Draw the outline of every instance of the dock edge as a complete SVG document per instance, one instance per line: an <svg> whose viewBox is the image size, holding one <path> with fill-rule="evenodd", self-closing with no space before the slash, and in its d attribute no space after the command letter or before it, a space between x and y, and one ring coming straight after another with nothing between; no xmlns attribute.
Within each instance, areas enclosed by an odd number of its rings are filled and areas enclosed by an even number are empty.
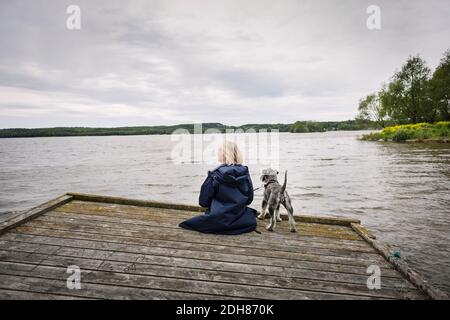
<svg viewBox="0 0 450 320"><path fill-rule="evenodd" d="M421 275L410 267L406 261L402 258L398 258L394 257L393 253L388 245L378 240L366 229L359 224L355 223L351 223L351 228L358 234L378 252L398 271L403 275L414 285L419 289L426 293L431 299L436 300L448 300L449 296L441 290L432 286Z"/></svg>

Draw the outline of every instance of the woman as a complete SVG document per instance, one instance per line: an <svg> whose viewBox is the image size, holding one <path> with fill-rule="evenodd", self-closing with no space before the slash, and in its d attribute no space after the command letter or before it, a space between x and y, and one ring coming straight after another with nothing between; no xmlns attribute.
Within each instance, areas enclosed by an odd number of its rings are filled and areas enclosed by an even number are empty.
<svg viewBox="0 0 450 320"><path fill-rule="evenodd" d="M254 231L256 228L256 210L247 207L253 200L253 186L247 167L242 165L242 155L236 144L232 142L225 142L218 152L218 160L222 164L212 171L208 171L208 175L201 188L199 199L200 206L208 208L203 215L196 216L180 223L180 227L206 233L225 234L234 235Z"/></svg>

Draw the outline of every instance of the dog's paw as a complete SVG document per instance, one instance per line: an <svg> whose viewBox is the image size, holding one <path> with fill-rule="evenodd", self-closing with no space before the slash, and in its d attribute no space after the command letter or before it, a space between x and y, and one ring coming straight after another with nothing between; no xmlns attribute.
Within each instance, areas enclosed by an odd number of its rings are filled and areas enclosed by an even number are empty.
<svg viewBox="0 0 450 320"><path fill-rule="evenodd" d="M266 230L269 231L273 232L273 227L271 225L267 225L269 226L266 226Z"/></svg>
<svg viewBox="0 0 450 320"><path fill-rule="evenodd" d="M257 216L257 219L262 220L263 220L264 216L261 214Z"/></svg>
<svg viewBox="0 0 450 320"><path fill-rule="evenodd" d="M296 233L297 231L295 227L291 227L290 230L291 232Z"/></svg>
<svg viewBox="0 0 450 320"><path fill-rule="evenodd" d="M276 221L277 219L277 222L282 222L282 221L281 217L277 217Z"/></svg>

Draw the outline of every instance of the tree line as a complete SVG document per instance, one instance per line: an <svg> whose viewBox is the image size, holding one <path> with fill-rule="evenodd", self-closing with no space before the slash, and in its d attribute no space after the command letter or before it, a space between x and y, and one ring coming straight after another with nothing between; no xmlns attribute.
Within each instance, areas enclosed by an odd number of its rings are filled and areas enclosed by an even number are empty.
<svg viewBox="0 0 450 320"><path fill-rule="evenodd" d="M363 130L376 127L376 125L373 121L367 120L357 119L359 120L335 121L327 121L323 122L315 121L298 121L293 124L289 127L289 131L293 133L319 132L331 131L350 130Z"/></svg>
<svg viewBox="0 0 450 320"><path fill-rule="evenodd" d="M384 127L394 125L411 124L425 122L433 123L439 121L450 121L450 50L447 50L436 69L432 73L425 60L420 57L420 55L410 56L400 70L395 72L388 83L384 83L379 91L368 95L360 100L356 120L361 121L373 121L380 127Z"/></svg>
<svg viewBox="0 0 450 320"><path fill-rule="evenodd" d="M0 138L29 137L46 137L69 136L99 136L122 135L141 135L164 134L170 134L178 129L182 129L186 130L190 133L194 133L195 128L193 124L181 124L177 125L157 126L122 127L108 128L76 127L33 128L20 128L0 129ZM247 124L239 126L231 126L218 123L202 123L202 133L209 129L214 129L223 133L227 130L239 130L246 132L250 129L258 131L262 129L269 130L277 130L280 132L318 132L334 130L356 130L365 129L370 122L364 122L353 120L346 121L327 122L305 121L298 121L292 124L285 124L281 123L275 124Z"/></svg>

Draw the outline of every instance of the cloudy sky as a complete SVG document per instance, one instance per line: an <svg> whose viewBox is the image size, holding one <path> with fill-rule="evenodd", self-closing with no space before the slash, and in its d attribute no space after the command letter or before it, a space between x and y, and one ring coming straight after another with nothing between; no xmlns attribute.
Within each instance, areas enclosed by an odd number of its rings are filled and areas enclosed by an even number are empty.
<svg viewBox="0 0 450 320"><path fill-rule="evenodd" d="M345 120L355 117L358 99L378 89L411 54L419 54L426 59L431 68L435 68L446 49L450 48L450 5L448 0L419 1L343 0L328 1L276 0L141 1L55 0L0 0L0 127L103 126L122 126L209 122L221 122L227 124L290 122L297 120ZM81 30L70 30L66 28L67 8L71 3L81 7ZM381 9L381 30L370 30L366 27L367 7L376 3Z"/></svg>

